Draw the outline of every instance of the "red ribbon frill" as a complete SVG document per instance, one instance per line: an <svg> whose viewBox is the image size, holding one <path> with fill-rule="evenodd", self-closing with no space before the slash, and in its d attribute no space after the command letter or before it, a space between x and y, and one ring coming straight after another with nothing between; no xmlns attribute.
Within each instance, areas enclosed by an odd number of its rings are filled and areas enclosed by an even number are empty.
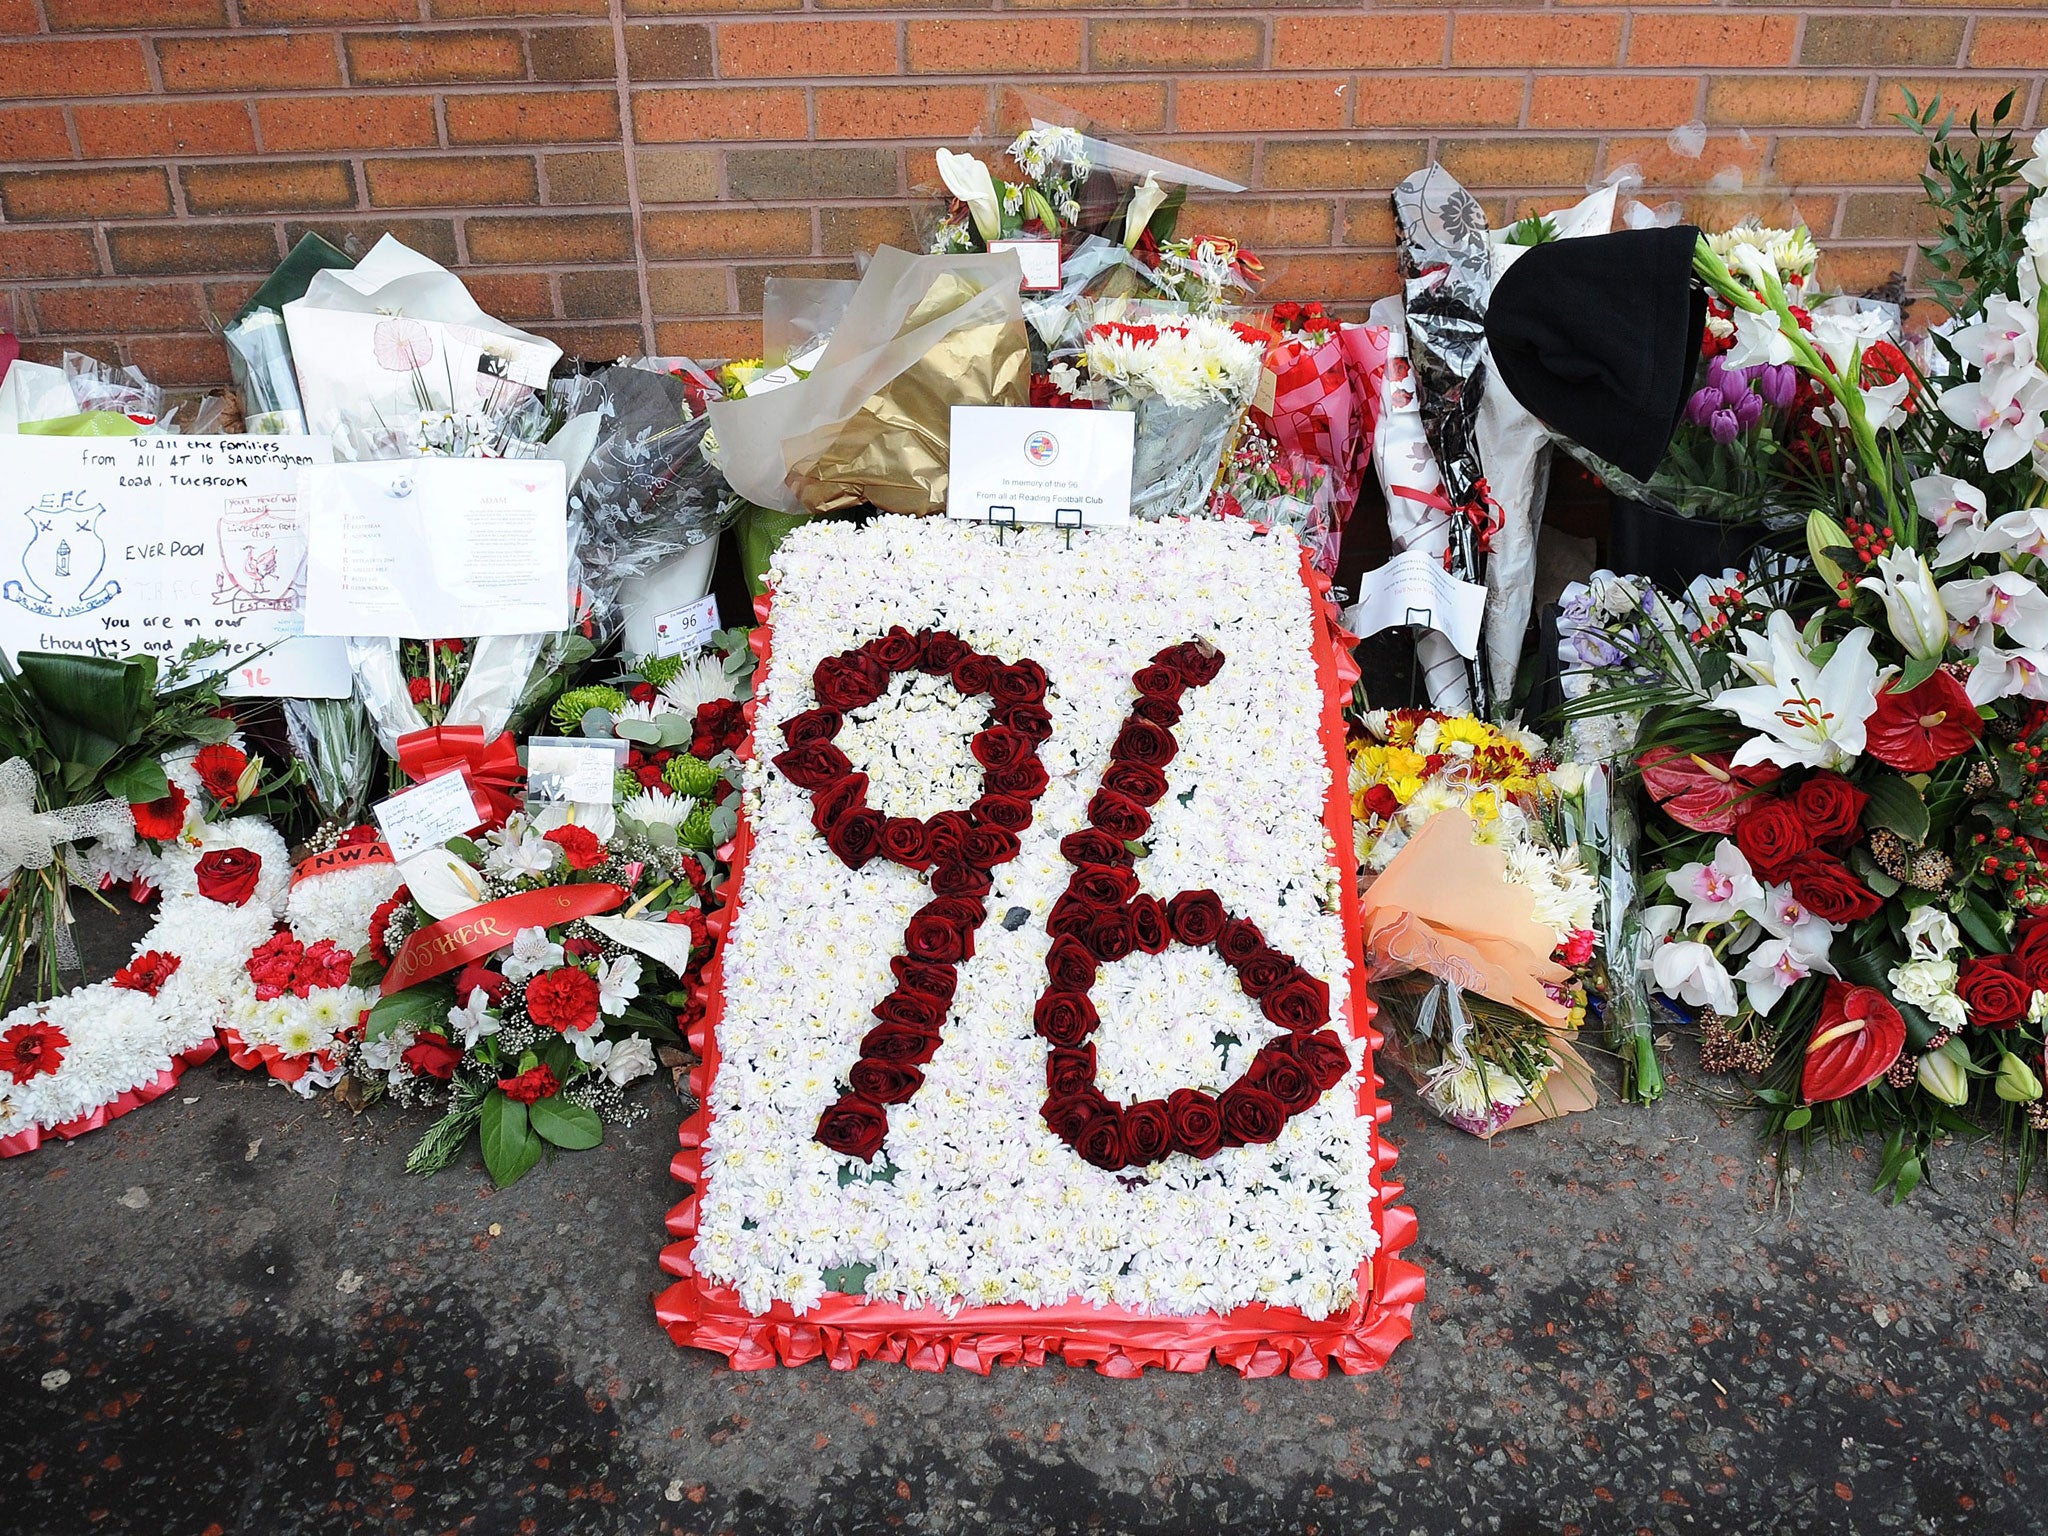
<svg viewBox="0 0 2048 1536"><path fill-rule="evenodd" d="M0 1158L14 1157L35 1151L50 1134L66 1140L81 1136L167 1094L174 1088L187 1067L199 1065L214 1056L219 1048L217 1040L210 1036L206 1040L173 1057L171 1066L149 1082L125 1091L92 1111L47 1129L33 1125L10 1136L0 1138Z"/></svg>
<svg viewBox="0 0 2048 1536"><path fill-rule="evenodd" d="M480 726L437 726L409 733L398 739L395 751L400 769L416 784L459 768L467 771L481 826L486 830L499 828L520 805L525 777L512 736L504 731L487 741Z"/></svg>

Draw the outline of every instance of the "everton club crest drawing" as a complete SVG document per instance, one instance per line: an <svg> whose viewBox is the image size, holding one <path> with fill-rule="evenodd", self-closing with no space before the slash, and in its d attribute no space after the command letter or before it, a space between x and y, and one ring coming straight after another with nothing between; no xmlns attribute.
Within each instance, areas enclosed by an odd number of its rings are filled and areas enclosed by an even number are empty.
<svg viewBox="0 0 2048 1536"><path fill-rule="evenodd" d="M295 497L289 493L229 499L218 524L220 568L215 577L214 604L231 606L233 612L294 611L302 605L308 545L295 511Z"/></svg>
<svg viewBox="0 0 2048 1536"><path fill-rule="evenodd" d="M46 618L64 618L86 614L109 603L122 590L116 581L104 578L107 548L96 528L105 510L89 491L48 493L24 513L33 530L20 558L23 579L6 581L0 597Z"/></svg>

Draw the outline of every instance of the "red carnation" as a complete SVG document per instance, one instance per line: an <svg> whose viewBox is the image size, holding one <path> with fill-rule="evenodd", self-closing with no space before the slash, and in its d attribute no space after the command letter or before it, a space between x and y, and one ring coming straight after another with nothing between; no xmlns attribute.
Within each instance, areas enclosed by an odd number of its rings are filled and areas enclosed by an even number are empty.
<svg viewBox="0 0 2048 1536"><path fill-rule="evenodd" d="M180 957L166 952L152 950L141 953L115 974L111 983L118 988L143 992L154 998L182 963Z"/></svg>
<svg viewBox="0 0 2048 1536"><path fill-rule="evenodd" d="M392 919L397 912L410 904L409 889L402 885L392 895L374 909L368 927L368 943L372 955L379 965L389 966L395 956L384 941Z"/></svg>
<svg viewBox="0 0 2048 1536"><path fill-rule="evenodd" d="M202 747L193 758L192 766L207 794L220 805L231 808L236 803L239 780L249 761L248 755L231 744L220 743Z"/></svg>
<svg viewBox="0 0 2048 1536"><path fill-rule="evenodd" d="M255 892L261 873L261 859L255 852L239 848L216 849L201 856L195 871L199 893L206 898L224 905L243 907Z"/></svg>
<svg viewBox="0 0 2048 1536"><path fill-rule="evenodd" d="M305 949L294 972L292 990L301 998L313 989L345 986L348 982L355 956L349 951L340 948L330 939L321 939Z"/></svg>
<svg viewBox="0 0 2048 1536"><path fill-rule="evenodd" d="M596 1022L599 1010L600 990L596 981L587 971L575 966L560 966L528 981L525 995L528 1014L536 1025L564 1032L582 1030Z"/></svg>
<svg viewBox="0 0 2048 1536"><path fill-rule="evenodd" d="M245 963L245 969L254 984L257 999L268 1001L293 990L299 964L305 948L290 932L279 932L256 948Z"/></svg>
<svg viewBox="0 0 2048 1536"><path fill-rule="evenodd" d="M541 1099L551 1097L558 1091L560 1084L552 1070L545 1065L538 1065L513 1077L498 1080L497 1085L510 1100L529 1105Z"/></svg>
<svg viewBox="0 0 2048 1536"><path fill-rule="evenodd" d="M173 783L167 796L152 802L131 804L131 813L139 836L158 842L173 841L183 830L189 805L188 798L182 789Z"/></svg>
<svg viewBox="0 0 2048 1536"><path fill-rule="evenodd" d="M6 1072L16 1084L23 1084L40 1074L54 1074L59 1068L69 1041L63 1029L41 1020L14 1026L0 1035L0 1071Z"/></svg>
<svg viewBox="0 0 2048 1536"><path fill-rule="evenodd" d="M1889 684L1878 696L1876 709L1866 722L1867 751L1880 761L1904 773L1926 773L1941 763L1971 750L1981 734L1983 723L1962 684L1940 669L1914 688L1902 691Z"/></svg>
<svg viewBox="0 0 2048 1536"><path fill-rule="evenodd" d="M402 1063L416 1075L442 1081L449 1080L464 1054L460 1046L439 1033L427 1032L418 1035L413 1043L401 1055ZM517 1097L507 1088L508 1095ZM545 1097L544 1092L534 1097ZM544 1067L536 1070L546 1071Z"/></svg>
<svg viewBox="0 0 2048 1536"><path fill-rule="evenodd" d="M586 827L574 824L566 824L548 831L544 839L561 847L571 869L582 871L596 867L605 857L604 845L599 838Z"/></svg>

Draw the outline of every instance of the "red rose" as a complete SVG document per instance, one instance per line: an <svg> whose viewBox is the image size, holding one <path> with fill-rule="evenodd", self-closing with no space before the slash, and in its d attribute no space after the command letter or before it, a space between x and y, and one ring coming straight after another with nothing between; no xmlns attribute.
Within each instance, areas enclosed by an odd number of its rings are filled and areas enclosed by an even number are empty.
<svg viewBox="0 0 2048 1536"><path fill-rule="evenodd" d="M1232 918L1225 922L1216 942L1219 956L1235 967L1266 948L1262 933L1255 924L1246 919Z"/></svg>
<svg viewBox="0 0 2048 1536"><path fill-rule="evenodd" d="M1054 940L1047 953L1045 964L1054 989L1085 993L1092 988L1097 967L1096 959L1089 947L1073 937L1064 935Z"/></svg>
<svg viewBox="0 0 2048 1536"><path fill-rule="evenodd" d="M1000 664L992 657L969 651L957 659L950 669L951 679L957 691L964 696L971 697L990 693Z"/></svg>
<svg viewBox="0 0 2048 1536"><path fill-rule="evenodd" d="M867 643L863 650L878 663L892 672L904 672L918 667L923 655L923 647L919 639L902 626L893 626L885 635Z"/></svg>
<svg viewBox="0 0 2048 1536"><path fill-rule="evenodd" d="M908 1064L920 1064L931 1059L940 1043L940 1037L935 1030L927 1030L904 1022L885 1022L871 1029L861 1039L860 1050L863 1060Z"/></svg>
<svg viewBox="0 0 2048 1536"><path fill-rule="evenodd" d="M1821 770L1809 777L1793 794L1793 804L1804 822L1811 841L1817 844L1840 844L1853 841L1860 829L1860 819L1869 796L1838 774Z"/></svg>
<svg viewBox="0 0 2048 1536"><path fill-rule="evenodd" d="M972 828L962 840L961 854L964 861L978 868L993 869L1016 858L1021 850L1020 841L1015 833L998 827L986 826Z"/></svg>
<svg viewBox="0 0 2048 1536"><path fill-rule="evenodd" d="M1086 808L1092 825L1112 837L1127 842L1142 837L1152 822L1149 811L1130 798L1112 789L1098 789Z"/></svg>
<svg viewBox="0 0 2048 1536"><path fill-rule="evenodd" d="M1166 919L1164 906L1154 897L1146 893L1135 899L1129 909L1131 931L1135 949L1150 954L1163 953L1172 941Z"/></svg>
<svg viewBox="0 0 2048 1536"><path fill-rule="evenodd" d="M1801 815L1792 804L1780 799L1758 797L1743 808L1734 830L1734 840L1757 874L1767 880L1775 880L1786 864L1811 846L1811 839Z"/></svg>
<svg viewBox="0 0 2048 1536"><path fill-rule="evenodd" d="M1048 1055L1047 1084L1050 1095L1065 1096L1078 1092L1094 1083L1096 1072L1096 1052L1093 1043L1074 1047L1055 1047Z"/></svg>
<svg viewBox="0 0 2048 1536"><path fill-rule="evenodd" d="M1155 662L1140 669L1132 675L1132 683L1141 695L1162 697L1177 700L1186 685L1177 670Z"/></svg>
<svg viewBox="0 0 2048 1536"><path fill-rule="evenodd" d="M1112 758L1164 769L1177 754L1177 743L1169 730L1150 721L1141 718L1126 721L1112 744Z"/></svg>
<svg viewBox="0 0 2048 1536"><path fill-rule="evenodd" d="M844 816L865 808L865 796L870 781L864 773L851 773L826 788L813 793L812 823L817 830L824 832Z"/></svg>
<svg viewBox="0 0 2048 1536"><path fill-rule="evenodd" d="M967 834L972 828L972 821L963 813L948 810L928 818L925 823L934 858L954 858L958 856Z"/></svg>
<svg viewBox="0 0 2048 1536"><path fill-rule="evenodd" d="M1070 1095L1048 1097L1041 1109L1041 1119L1055 1136L1071 1145L1076 1143L1085 1126L1112 1109L1098 1090L1091 1086Z"/></svg>
<svg viewBox="0 0 2048 1536"><path fill-rule="evenodd" d="M1807 1043L1801 1081L1801 1097L1811 1104L1845 1098L1885 1074L1904 1048L1906 1036L1904 1021L1896 1007L1879 991L1831 979L1826 982L1821 1011Z"/></svg>
<svg viewBox="0 0 2048 1536"><path fill-rule="evenodd" d="M1173 667L1193 687L1204 686L1220 673L1225 661L1225 654L1219 649L1204 642L1190 640L1164 649L1152 659L1156 662Z"/></svg>
<svg viewBox="0 0 2048 1536"><path fill-rule="evenodd" d="M2023 976L2035 990L2048 990L2048 918L2031 918L2023 921L2016 926L2013 958Z"/></svg>
<svg viewBox="0 0 2048 1536"><path fill-rule="evenodd" d="M879 1149L887 1132L886 1115L880 1105L858 1094L850 1093L843 1096L821 1115L814 1138L833 1151L868 1162Z"/></svg>
<svg viewBox="0 0 2048 1536"><path fill-rule="evenodd" d="M261 859L256 853L240 848L215 849L201 856L196 867L197 886L201 895L220 904L238 907L245 905L255 892L261 873Z"/></svg>
<svg viewBox="0 0 2048 1536"><path fill-rule="evenodd" d="M1068 890L1076 898L1089 906L1102 908L1122 906L1137 896L1139 885L1137 874L1128 867L1094 865L1080 868L1070 880Z"/></svg>
<svg viewBox="0 0 2048 1536"><path fill-rule="evenodd" d="M1225 1145L1267 1144L1276 1139L1287 1117L1278 1100L1262 1088L1244 1083L1237 1083L1226 1089L1218 1100L1222 1122L1223 1140Z"/></svg>
<svg viewBox="0 0 2048 1536"><path fill-rule="evenodd" d="M189 806L188 798L182 789L173 784L168 795L156 801L130 805L138 836L158 842L166 842L177 838L183 829Z"/></svg>
<svg viewBox="0 0 2048 1536"><path fill-rule="evenodd" d="M0 1035L0 1072L4 1072L17 1084L25 1083L37 1076L57 1073L70 1041L62 1029L46 1021L39 1020L13 1026Z"/></svg>
<svg viewBox="0 0 2048 1536"><path fill-rule="evenodd" d="M1214 1156L1223 1144L1223 1124L1217 1100L1210 1095L1193 1089L1181 1088L1168 1095L1167 1108L1175 1149L1194 1157L1204 1159Z"/></svg>
<svg viewBox="0 0 2048 1536"><path fill-rule="evenodd" d="M359 824L340 835L337 841L337 847L373 846L381 842L381 834L375 826Z"/></svg>
<svg viewBox="0 0 2048 1536"><path fill-rule="evenodd" d="M1172 898L1166 905L1166 915L1174 938L1188 946L1206 946L1216 942L1227 921L1227 915L1220 898L1213 890L1183 891Z"/></svg>
<svg viewBox="0 0 2048 1536"><path fill-rule="evenodd" d="M1683 826L1696 831L1724 833L1732 832L1742 811L1757 790L1776 781L1780 770L1770 765L1734 768L1727 753L1690 754L1659 746L1641 755L1638 765L1646 791L1666 814Z"/></svg>
<svg viewBox="0 0 2048 1536"><path fill-rule="evenodd" d="M1269 1020L1291 1031L1306 1032L1318 1029L1330 1021L1329 991L1326 982L1294 966L1288 975L1260 997L1261 1010Z"/></svg>
<svg viewBox="0 0 2048 1536"><path fill-rule="evenodd" d="M948 1004L946 1000L911 989L900 987L886 996L871 1009L871 1014L882 1022L900 1024L925 1032L936 1032L944 1020Z"/></svg>
<svg viewBox="0 0 2048 1536"><path fill-rule="evenodd" d="M1003 793L985 793L970 807L969 816L976 824L1019 833L1031 824L1034 813L1029 799Z"/></svg>
<svg viewBox="0 0 2048 1536"><path fill-rule="evenodd" d="M417 1035L413 1044L402 1053L401 1062L416 1075L442 1081L449 1080L464 1054L462 1048L440 1033L426 1032Z"/></svg>
<svg viewBox="0 0 2048 1536"><path fill-rule="evenodd" d="M1122 1112L1112 1104L1089 1119L1070 1142L1083 1160L1098 1168L1111 1171L1123 1168L1129 1161L1122 1126Z"/></svg>
<svg viewBox="0 0 2048 1536"><path fill-rule="evenodd" d="M152 997L157 996L163 986L180 967L182 958L172 953L151 950L139 954L126 966L117 971L112 980L114 986L121 989L141 991Z"/></svg>
<svg viewBox="0 0 2048 1536"><path fill-rule="evenodd" d="M526 984L525 1001L528 1014L534 1024L561 1032L582 1030L595 1023L599 1013L600 988L594 977L580 967L564 965L530 979Z"/></svg>
<svg viewBox="0 0 2048 1536"><path fill-rule="evenodd" d="M990 691L996 703L1006 705L1039 703L1048 691L1048 679L1043 667L1034 660L1026 659L996 669Z"/></svg>
<svg viewBox="0 0 2048 1536"><path fill-rule="evenodd" d="M986 727L971 739L970 750L977 763L986 769L1007 767L1032 757L1036 745L1022 733L1004 726Z"/></svg>
<svg viewBox="0 0 2048 1536"><path fill-rule="evenodd" d="M707 761L724 751L735 748L745 740L747 732L743 705L734 699L714 699L700 704L694 716L690 754Z"/></svg>
<svg viewBox="0 0 2048 1536"><path fill-rule="evenodd" d="M452 685L445 680L439 681L438 686L431 684L425 676L409 678L408 683L408 695L415 705L425 705L431 696L440 704L446 705L452 698L453 692Z"/></svg>
<svg viewBox="0 0 2048 1536"><path fill-rule="evenodd" d="M1130 714L1134 717L1151 723L1168 730L1182 719L1183 711L1177 702L1158 696L1142 696L1131 705Z"/></svg>
<svg viewBox="0 0 2048 1536"><path fill-rule="evenodd" d="M1148 807L1164 797L1168 786L1165 776L1159 769L1133 762L1117 761L1111 763L1100 780L1102 787L1114 790L1141 805Z"/></svg>
<svg viewBox="0 0 2048 1536"><path fill-rule="evenodd" d="M1311 1075L1294 1056L1277 1041L1270 1042L1256 1054L1247 1079L1272 1095L1289 1115L1307 1109L1321 1094Z"/></svg>
<svg viewBox="0 0 2048 1536"><path fill-rule="evenodd" d="M842 717L834 712L818 708L798 713L782 723L781 730L785 740L791 748L832 741L842 724Z"/></svg>
<svg viewBox="0 0 2048 1536"><path fill-rule="evenodd" d="M1813 849L1791 860L1784 872L1799 903L1812 913L1832 923L1844 924L1872 916L1883 908L1883 901L1844 865L1830 854Z"/></svg>
<svg viewBox="0 0 2048 1536"><path fill-rule="evenodd" d="M1325 1029L1309 1033L1290 1035L1277 1044L1289 1050L1310 1074L1320 1092L1334 1086L1350 1068L1350 1058L1339 1036L1332 1030Z"/></svg>
<svg viewBox="0 0 2048 1536"><path fill-rule="evenodd" d="M929 839L922 821L912 818L890 817L885 820L877 845L880 855L898 865L915 870L925 869L930 863Z"/></svg>
<svg viewBox="0 0 2048 1536"><path fill-rule="evenodd" d="M603 842L584 825L566 824L550 830L544 834L544 839L560 847L571 869L578 871L587 871L602 863L606 855Z"/></svg>
<svg viewBox="0 0 2048 1536"><path fill-rule="evenodd" d="M913 915L906 927L904 938L905 949L910 957L934 963L956 964L973 954L973 931L950 905L956 898L941 898L928 904Z"/></svg>
<svg viewBox="0 0 2048 1536"><path fill-rule="evenodd" d="M1288 976L1294 968L1294 961L1272 949L1262 947L1259 951L1239 962L1235 966L1242 990L1252 998L1259 998Z"/></svg>
<svg viewBox="0 0 2048 1536"><path fill-rule="evenodd" d="M854 1063L849 1075L852 1091L879 1104L906 1103L923 1084L923 1075L918 1066L899 1060L864 1058Z"/></svg>
<svg viewBox="0 0 2048 1536"><path fill-rule="evenodd" d="M457 975L455 991L458 1002L465 1006L474 991L483 991L489 1003L496 1005L502 997L507 984L506 977L477 961L464 966Z"/></svg>
<svg viewBox="0 0 2048 1536"><path fill-rule="evenodd" d="M1032 702L1017 702L1000 705L993 713L996 722L1022 734L1035 745L1049 739L1052 733L1050 712L1043 704Z"/></svg>
<svg viewBox="0 0 2048 1536"><path fill-rule="evenodd" d="M905 990L923 994L949 1004L957 989L957 974L952 964L923 962L903 955L891 958L890 968L899 986Z"/></svg>
<svg viewBox="0 0 2048 1536"><path fill-rule="evenodd" d="M971 648L955 634L947 631L921 631L919 637L921 651L918 667L923 671L934 676L949 673L956 662L971 652Z"/></svg>
<svg viewBox="0 0 2048 1536"><path fill-rule="evenodd" d="M807 790L822 790L852 771L852 765L845 752L829 741L814 741L787 749L771 758L772 765L791 782Z"/></svg>
<svg viewBox="0 0 2048 1536"><path fill-rule="evenodd" d="M2016 957L2009 955L1971 957L1961 964L1955 991L1968 1007L1970 1024L1980 1028L2009 1028L2025 1014L2034 988L2025 978Z"/></svg>
<svg viewBox="0 0 2048 1536"><path fill-rule="evenodd" d="M1130 865L1134 858L1122 840L1093 827L1063 836L1059 846L1062 856L1075 866L1096 864L1111 865Z"/></svg>
<svg viewBox="0 0 2048 1536"><path fill-rule="evenodd" d="M860 869L880 851L881 834L887 820L879 811L862 809L842 815L825 830L827 846L850 868Z"/></svg>
<svg viewBox="0 0 2048 1536"><path fill-rule="evenodd" d="M826 658L814 669L813 687L820 706L843 713L872 703L880 697L888 682L888 673L880 664L861 652L856 651Z"/></svg>
<svg viewBox="0 0 2048 1536"><path fill-rule="evenodd" d="M1136 1167L1147 1166L1163 1159L1173 1148L1173 1132L1170 1114L1166 1101L1155 1099L1133 1104L1124 1110L1120 1121L1127 1164Z"/></svg>
<svg viewBox="0 0 2048 1536"><path fill-rule="evenodd" d="M1041 996L1034 1008L1034 1031L1057 1047L1079 1047L1100 1021L1086 992L1055 990Z"/></svg>
<svg viewBox="0 0 2048 1536"><path fill-rule="evenodd" d="M513 1077L497 1080L497 1086L509 1098L520 1103L530 1105L541 1099L551 1097L559 1090L560 1084L552 1070L545 1065L538 1065Z"/></svg>
<svg viewBox="0 0 2048 1536"><path fill-rule="evenodd" d="M237 803L237 790L240 778L249 761L247 754L227 742L202 747L193 758L192 767L206 793L220 805L230 807Z"/></svg>
<svg viewBox="0 0 2048 1536"><path fill-rule="evenodd" d="M929 880L930 887L935 894L952 897L977 898L987 895L993 888L993 874L958 857L947 857L933 866Z"/></svg>
<svg viewBox="0 0 2048 1536"><path fill-rule="evenodd" d="M1125 908L1097 909L1091 918L1084 940L1089 951L1100 961L1107 963L1123 960L1134 950L1135 944L1130 912Z"/></svg>
<svg viewBox="0 0 2048 1536"><path fill-rule="evenodd" d="M1043 792L1049 782L1047 770L1034 754L1005 767L985 770L983 782L986 791L1029 801Z"/></svg>
<svg viewBox="0 0 2048 1536"><path fill-rule="evenodd" d="M1878 694L1876 709L1866 722L1867 751L1872 757L1904 773L1924 773L1974 747L1984 725L1962 684L1945 671L1939 670L1910 690L1899 691L1890 683Z"/></svg>

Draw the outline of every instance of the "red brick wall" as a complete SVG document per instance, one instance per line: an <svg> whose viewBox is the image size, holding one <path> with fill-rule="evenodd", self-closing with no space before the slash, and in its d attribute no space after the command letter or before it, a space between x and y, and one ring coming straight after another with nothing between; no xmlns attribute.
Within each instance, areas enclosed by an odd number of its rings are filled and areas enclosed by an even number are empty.
<svg viewBox="0 0 2048 1536"><path fill-rule="evenodd" d="M135 361L166 385L212 384L226 373L204 319L228 314L304 228L367 244L386 228L466 275L485 306L593 356L656 348L708 356L754 351L762 280L773 272L851 276L855 252L912 238L913 188L932 183L931 149L1015 126L1016 101L1000 82L1020 83L1253 189L1209 204L1192 223L1237 234L1271 256L1281 284L1303 296L1363 301L1392 287L1387 187L1434 154L1505 214L1560 202L1626 161L1643 165L1657 201L1679 195L1706 212L1702 182L1730 163L1795 204L1831 249L1823 274L1849 288L1912 272L1920 146L1890 121L1905 88L1983 109L2010 88L2029 128L2047 112L2048 18L2039 5L1876 4L1838 10L1770 5L1401 5L1380 9L1040 0L947 0L925 5L820 0L0 0L0 280L32 357L75 346ZM1709 125L1699 159L1672 154L1663 135L1691 118Z"/></svg>

